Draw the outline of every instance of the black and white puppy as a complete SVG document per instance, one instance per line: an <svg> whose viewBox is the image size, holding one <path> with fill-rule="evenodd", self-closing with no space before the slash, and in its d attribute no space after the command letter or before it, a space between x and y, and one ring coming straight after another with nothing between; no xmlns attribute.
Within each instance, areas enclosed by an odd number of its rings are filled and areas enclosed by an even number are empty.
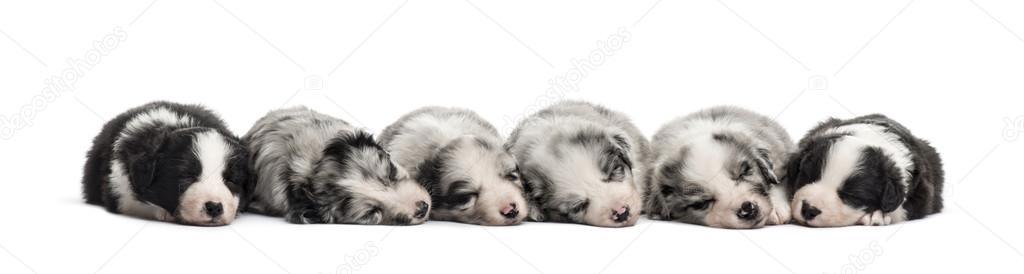
<svg viewBox="0 0 1024 274"><path fill-rule="evenodd" d="M523 120L512 133L508 145L520 166L528 199L531 203L529 218L534 221L544 221L578 223L606 227L627 227L636 223L642 210L643 189L642 180L647 169L649 150L647 140L625 115L590 103L574 101L566 101L557 103Z"/></svg>
<svg viewBox="0 0 1024 274"><path fill-rule="evenodd" d="M495 128L472 110L437 107L425 107L407 114L384 130L379 139L398 164L406 168L412 177L427 188L431 194L433 202L430 218L434 220L452 221L484 225L513 225L521 223L525 219L527 207L516 161L504 147L504 142Z"/></svg>
<svg viewBox="0 0 1024 274"><path fill-rule="evenodd" d="M654 161L648 174L649 194L646 201L646 211L652 219L669 220L714 227L739 229L758 228L768 224L784 224L790 220L790 212L788 194L784 187L779 186L778 174L783 172L782 164L795 147L787 132L777 123L768 117L737 107L722 106L704 110L673 120L661 128L652 139Z"/></svg>
<svg viewBox="0 0 1024 274"><path fill-rule="evenodd" d="M904 126L882 115L875 114L847 120L831 119L814 128L799 142L799 150L786 165L787 175L784 179L794 193L792 203L794 219L800 223L815 227L832 227L856 225L884 225L921 218L941 211L944 174L941 160L938 153L928 142L916 137Z"/></svg>
<svg viewBox="0 0 1024 274"><path fill-rule="evenodd" d="M374 139L372 135L354 127L342 120L316 112L305 107L293 107L270 112L256 123L243 139L252 152L249 162L256 176L254 191L249 209L258 213L275 216L284 216L288 222L302 224L325 223L341 224L402 225L420 224L426 221L430 208L430 198L426 190L409 177L404 169L396 165L386 151Z"/></svg>
<svg viewBox="0 0 1024 274"><path fill-rule="evenodd" d="M85 200L89 203L104 206L108 211L143 218L194 225L215 226L230 224L244 206L243 189L248 179L246 164L247 150L214 113L198 105L186 105L168 102L153 102L127 111L105 124L99 135L95 137L85 165L83 183Z"/></svg>

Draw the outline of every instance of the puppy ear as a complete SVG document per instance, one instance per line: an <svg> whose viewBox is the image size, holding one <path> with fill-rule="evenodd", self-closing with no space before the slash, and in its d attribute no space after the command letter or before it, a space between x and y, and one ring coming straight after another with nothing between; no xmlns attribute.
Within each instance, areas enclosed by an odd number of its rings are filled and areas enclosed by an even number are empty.
<svg viewBox="0 0 1024 274"><path fill-rule="evenodd" d="M884 183L881 200L880 208L883 212L888 213L895 211L902 205L906 197L906 191L902 181L902 175L896 167L891 165L885 169L884 178L883 176Z"/></svg>
<svg viewBox="0 0 1024 274"><path fill-rule="evenodd" d="M320 213L318 204L316 202L312 188L311 183L289 183L286 193L288 201L288 208L285 216L287 221L296 224L316 224L325 223Z"/></svg>
<svg viewBox="0 0 1024 274"><path fill-rule="evenodd" d="M157 160L160 158L160 151L170 137L167 133L155 131L150 131L146 132L141 132L136 135L129 138L124 138L119 145L120 153L126 167L129 178L135 189L140 190L148 189L152 184L155 176Z"/></svg>
<svg viewBox="0 0 1024 274"><path fill-rule="evenodd" d="M754 153L755 157L754 161L758 168L760 174L763 179L767 184L771 185L775 185L779 184L779 180L776 175L774 171L774 165L769 156L769 150L761 148L757 148Z"/></svg>

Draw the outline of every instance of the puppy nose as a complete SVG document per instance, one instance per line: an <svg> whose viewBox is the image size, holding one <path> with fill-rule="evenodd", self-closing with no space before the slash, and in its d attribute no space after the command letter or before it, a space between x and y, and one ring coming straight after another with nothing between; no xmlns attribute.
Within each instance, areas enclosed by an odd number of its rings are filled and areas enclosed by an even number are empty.
<svg viewBox="0 0 1024 274"><path fill-rule="evenodd" d="M500 211L501 215L508 219L514 219L518 216L519 212L515 203L510 203L509 205L504 208Z"/></svg>
<svg viewBox="0 0 1024 274"><path fill-rule="evenodd" d="M627 206L623 206L618 209L612 211L612 216L613 221L617 223L621 223L625 222L629 219L630 215L630 208Z"/></svg>
<svg viewBox="0 0 1024 274"><path fill-rule="evenodd" d="M426 217L429 210L429 205L424 201L420 201L416 203L417 208L414 214L414 218L418 219L422 219Z"/></svg>
<svg viewBox="0 0 1024 274"><path fill-rule="evenodd" d="M801 215L804 219L804 221L811 221L817 216L821 214L820 210L812 206L804 200L802 203Z"/></svg>
<svg viewBox="0 0 1024 274"><path fill-rule="evenodd" d="M760 215L759 208L756 204L748 201L743 203L738 211L736 215L739 219L748 221L756 219Z"/></svg>
<svg viewBox="0 0 1024 274"><path fill-rule="evenodd" d="M221 203L217 202L206 202L204 205L204 211L209 217L214 218L221 216L223 213L223 206Z"/></svg>

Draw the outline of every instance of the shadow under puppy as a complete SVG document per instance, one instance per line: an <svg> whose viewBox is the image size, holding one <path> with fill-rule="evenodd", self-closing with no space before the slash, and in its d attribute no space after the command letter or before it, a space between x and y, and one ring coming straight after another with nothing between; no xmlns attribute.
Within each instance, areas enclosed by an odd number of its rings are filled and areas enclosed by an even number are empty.
<svg viewBox="0 0 1024 274"><path fill-rule="evenodd" d="M316 112L305 107L294 107L269 112L254 125L243 139L252 152L250 162L256 178L249 210L266 215L283 216L291 223L304 224L331 223L340 224L395 225L421 224L426 221L430 207L430 198L425 189L410 178L404 170L393 162L387 152L373 139L372 135L350 125L342 120Z"/></svg>
<svg viewBox="0 0 1024 274"><path fill-rule="evenodd" d="M829 119L810 131L799 143L799 150L786 165L787 171L786 182L794 193L792 203L793 214L796 221L814 227L831 227L857 225L884 225L921 218L941 211L944 173L940 156L928 142L914 136L907 128L886 116L875 114L847 120Z"/></svg>
<svg viewBox="0 0 1024 274"><path fill-rule="evenodd" d="M126 111L105 124L101 132L95 137L84 168L83 190L86 203L104 206L108 211L143 218L194 225L215 226L230 224L244 206L244 186L248 179L246 150L216 114L198 105L186 105L168 102L153 102Z"/></svg>
<svg viewBox="0 0 1024 274"><path fill-rule="evenodd" d="M778 175L784 171L781 164L796 147L788 134L778 123L767 117L738 107L722 106L700 111L672 121L662 127L652 139L654 158L648 181L650 192L646 202L646 211L652 219L668 220L723 228L746 229L786 223L790 220L789 202L785 188L779 185Z"/></svg>
<svg viewBox="0 0 1024 274"><path fill-rule="evenodd" d="M379 139L398 164L405 167L409 174L429 190L433 203L429 219L487 225L513 225L521 223L525 219L527 207L516 161L504 147L503 141L496 129L473 111L464 109L436 107L425 107L407 114L384 130Z"/></svg>
<svg viewBox="0 0 1024 274"><path fill-rule="evenodd" d="M606 227L623 227L635 225L641 212L643 191L642 181L650 152L646 139L625 115L590 103L575 101L564 101L555 104L523 120L512 133L507 145L519 161L530 206L529 218L534 221L544 221L578 223Z"/></svg>

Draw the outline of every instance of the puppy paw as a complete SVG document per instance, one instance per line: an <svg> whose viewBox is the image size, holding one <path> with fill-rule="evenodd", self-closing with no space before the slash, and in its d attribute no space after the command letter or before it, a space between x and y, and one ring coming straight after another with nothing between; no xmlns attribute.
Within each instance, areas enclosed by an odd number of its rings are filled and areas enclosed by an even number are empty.
<svg viewBox="0 0 1024 274"><path fill-rule="evenodd" d="M892 223L892 217L887 215L883 213L879 210L874 212L870 214L867 214L862 217L858 223L859 225L870 226L883 226L888 225Z"/></svg>
<svg viewBox="0 0 1024 274"><path fill-rule="evenodd" d="M792 219L792 215L791 210L788 204L783 203L783 204L774 206L772 212L769 213L768 218L767 225L781 225L789 223Z"/></svg>
<svg viewBox="0 0 1024 274"><path fill-rule="evenodd" d="M159 210L154 213L154 218L157 220L165 222L173 222L175 221L173 215L168 212L165 210Z"/></svg>

